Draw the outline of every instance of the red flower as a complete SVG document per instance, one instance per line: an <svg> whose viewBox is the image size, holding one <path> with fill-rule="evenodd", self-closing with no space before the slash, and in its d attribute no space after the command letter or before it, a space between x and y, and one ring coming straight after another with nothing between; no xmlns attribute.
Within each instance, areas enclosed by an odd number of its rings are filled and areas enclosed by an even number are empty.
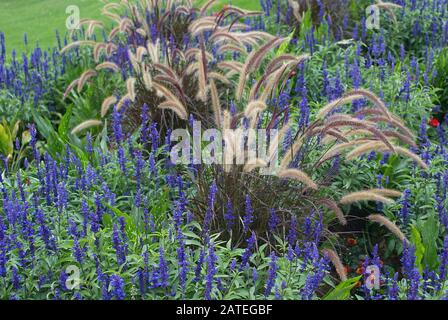
<svg viewBox="0 0 448 320"><path fill-rule="evenodd" d="M439 126L440 124L439 120L437 119L432 117L429 122L429 125L435 128Z"/></svg>
<svg viewBox="0 0 448 320"><path fill-rule="evenodd" d="M347 243L349 246L353 246L357 244L357 240L353 238L347 238Z"/></svg>
<svg viewBox="0 0 448 320"><path fill-rule="evenodd" d="M364 267L360 267L356 269L356 273L359 275L363 275L365 272L365 271Z"/></svg>

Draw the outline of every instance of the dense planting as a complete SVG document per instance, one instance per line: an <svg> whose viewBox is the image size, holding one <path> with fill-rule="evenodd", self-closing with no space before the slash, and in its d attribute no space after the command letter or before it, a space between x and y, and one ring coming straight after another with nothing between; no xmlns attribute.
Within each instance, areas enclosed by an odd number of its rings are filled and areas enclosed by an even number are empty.
<svg viewBox="0 0 448 320"><path fill-rule="evenodd" d="M4 35L0 32L0 192L0 298L7 299L442 299L447 298L448 234L448 171L446 83L448 72L448 2L444 0L374 2L380 16L380 29L372 29L366 11L371 1L260 1L260 13L209 1L200 6L183 1L124 1L107 3L103 9L104 21L81 19L79 30L57 38L57 47L48 50L38 47L27 53L8 52ZM192 138L200 121L202 130L217 129L223 134L199 145L201 155L222 139L224 154L238 150L235 132L260 131L264 136L241 138L242 163L204 162L173 163L173 133L182 128ZM268 152L250 157L252 141L269 140ZM221 154L215 148L211 158Z"/></svg>

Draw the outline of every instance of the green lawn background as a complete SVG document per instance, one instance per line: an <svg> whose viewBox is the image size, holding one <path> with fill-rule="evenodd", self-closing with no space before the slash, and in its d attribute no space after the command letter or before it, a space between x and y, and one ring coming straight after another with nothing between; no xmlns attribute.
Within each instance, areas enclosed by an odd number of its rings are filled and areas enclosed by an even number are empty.
<svg viewBox="0 0 448 320"><path fill-rule="evenodd" d="M101 8L104 4L99 0L0 0L0 31L5 33L7 51L11 52L13 48L20 52L32 48L37 42L43 48L52 47L56 41L56 29L63 36L66 32L65 22L68 16L65 9L70 5L77 5L80 9L80 19L86 18L101 19ZM255 10L260 9L259 0L219 0L215 8L220 7L231 2L232 4L246 9ZM25 46L23 39L26 32L29 44L27 49ZM198 6L207 0L197 0Z"/></svg>

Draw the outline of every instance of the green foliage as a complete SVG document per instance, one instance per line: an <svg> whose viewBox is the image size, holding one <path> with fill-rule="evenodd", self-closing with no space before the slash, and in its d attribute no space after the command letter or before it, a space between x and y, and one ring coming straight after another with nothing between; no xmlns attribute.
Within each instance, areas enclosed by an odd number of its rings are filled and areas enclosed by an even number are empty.
<svg viewBox="0 0 448 320"><path fill-rule="evenodd" d="M434 75L433 84L435 88L438 88L437 95L438 99L435 102L441 106L441 110L445 115L448 111L448 48L444 48L438 56L434 68Z"/></svg>
<svg viewBox="0 0 448 320"><path fill-rule="evenodd" d="M324 297L323 296L323 300L347 300L351 296L351 292L352 290L357 284L361 279L361 275L360 276L349 279L348 279L340 283Z"/></svg>
<svg viewBox="0 0 448 320"><path fill-rule="evenodd" d="M17 122L12 126L10 128L10 126L4 119L3 124L0 124L0 154L1 154L6 158L8 158L12 156L13 148L14 141L18 130L18 127L19 123Z"/></svg>
<svg viewBox="0 0 448 320"><path fill-rule="evenodd" d="M423 264L432 270L436 270L439 264L438 257L438 243L437 239L439 238L440 228L438 221L435 214L431 214L424 220L419 220L417 227L422 236L422 242L420 243L424 248Z"/></svg>
<svg viewBox="0 0 448 320"><path fill-rule="evenodd" d="M419 269L420 272L424 271L423 270L423 266L422 261L425 254L425 248L422 242L422 241L420 233L416 227L412 226L411 229L411 243L415 246L416 250L415 254L416 256L416 264Z"/></svg>

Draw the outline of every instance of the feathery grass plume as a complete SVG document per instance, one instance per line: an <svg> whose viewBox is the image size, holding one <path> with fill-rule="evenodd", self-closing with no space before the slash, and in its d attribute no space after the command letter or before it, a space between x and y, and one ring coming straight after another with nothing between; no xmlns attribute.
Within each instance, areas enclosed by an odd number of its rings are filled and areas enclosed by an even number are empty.
<svg viewBox="0 0 448 320"><path fill-rule="evenodd" d="M362 136L366 138L370 138L372 135L373 134L369 131L364 129L352 129L348 130L345 134L346 137L350 137L354 136L355 137Z"/></svg>
<svg viewBox="0 0 448 320"><path fill-rule="evenodd" d="M203 51L199 48L189 48L185 53L185 57L187 60L190 59L196 59L197 61L197 56L200 56L202 52ZM209 60L213 59L213 55L210 53L206 51L204 52L208 60Z"/></svg>
<svg viewBox="0 0 448 320"><path fill-rule="evenodd" d="M236 37L231 33L224 31L222 32L217 32L212 35L209 39L215 43L215 44L219 44L220 42L225 40L228 39L233 41L238 45L243 46L243 43Z"/></svg>
<svg viewBox="0 0 448 320"><path fill-rule="evenodd" d="M345 96L334 100L329 103L321 109L320 110L316 116L317 119L322 119L329 113L333 110L337 108L346 104L351 103L356 100L362 99L364 97L361 95L348 95L350 96Z"/></svg>
<svg viewBox="0 0 448 320"><path fill-rule="evenodd" d="M318 190L318 186L307 174L300 170L290 168L292 169L281 169L277 174L278 177L281 178L293 179L303 183L304 184L310 188L314 190Z"/></svg>
<svg viewBox="0 0 448 320"><path fill-rule="evenodd" d="M390 189L385 189L387 188L381 189L377 188L379 189L370 189L369 191L376 193L383 196L390 197L400 197L402 196L402 192L396 190Z"/></svg>
<svg viewBox="0 0 448 320"><path fill-rule="evenodd" d="M288 0L288 3L291 8L292 8L293 16L296 18L297 22L301 23L302 21L302 17L299 10L300 10L300 6L297 2L292 0Z"/></svg>
<svg viewBox="0 0 448 320"><path fill-rule="evenodd" d="M287 68L288 68L288 64L286 64L271 74L267 79L268 80L261 95L259 99L263 101L267 101L270 95L274 93L278 85L281 78L284 74Z"/></svg>
<svg viewBox="0 0 448 320"><path fill-rule="evenodd" d="M390 119L387 118L383 116L379 116L375 117L368 119L373 122L384 122L389 123L404 132L410 139L415 140L415 136L412 131L405 126L400 120L395 117L393 117Z"/></svg>
<svg viewBox="0 0 448 320"><path fill-rule="evenodd" d="M133 21L126 17L124 17L120 19L120 21L119 28L122 33L126 33L129 32L133 25Z"/></svg>
<svg viewBox="0 0 448 320"><path fill-rule="evenodd" d="M243 65L241 62L235 61L221 61L223 62L218 62L217 66L222 70L229 69L237 73L240 73L243 67Z"/></svg>
<svg viewBox="0 0 448 320"><path fill-rule="evenodd" d="M395 131L389 130L384 130L382 131L387 137L391 137L396 138L400 141L409 145L413 147L417 147L417 145L415 141L408 136Z"/></svg>
<svg viewBox="0 0 448 320"><path fill-rule="evenodd" d="M427 165L418 155L407 149L403 147L395 146L395 152L404 156L406 156L410 158L416 162L419 166L425 170L427 170L429 169Z"/></svg>
<svg viewBox="0 0 448 320"><path fill-rule="evenodd" d="M119 23L121 19L121 18L118 14L110 12L108 9L103 8L102 12L102 16L103 15L116 22L117 23Z"/></svg>
<svg viewBox="0 0 448 320"><path fill-rule="evenodd" d="M183 120L187 120L188 118L188 113L185 108L180 101L176 99L177 100L167 100L163 102L158 105L158 108L163 109L168 109L174 112Z"/></svg>
<svg viewBox="0 0 448 320"><path fill-rule="evenodd" d="M251 39L252 44L252 40L256 45L258 40L259 41L270 41L277 37L267 32L255 31L248 31L250 32L247 32L233 33L238 36L243 42L248 40ZM250 44L249 42L248 42L244 44Z"/></svg>
<svg viewBox="0 0 448 320"><path fill-rule="evenodd" d="M223 115L223 129L230 129L231 125L231 114L228 110L224 110Z"/></svg>
<svg viewBox="0 0 448 320"><path fill-rule="evenodd" d="M221 113L222 113L219 97L217 89L213 79L210 79L210 90L212 106L216 125L219 127L223 126L222 125Z"/></svg>
<svg viewBox="0 0 448 320"><path fill-rule="evenodd" d="M208 77L211 79L217 80L227 85L230 85L231 83L229 79L223 75L217 72L209 72Z"/></svg>
<svg viewBox="0 0 448 320"><path fill-rule="evenodd" d="M95 28L104 28L102 21L92 20L89 24L88 28L86 32L86 36L90 38L94 33L95 32Z"/></svg>
<svg viewBox="0 0 448 320"><path fill-rule="evenodd" d="M203 4L204 5L200 8L199 12L200 16L204 16L204 15L208 9L212 4L216 2L216 0L210 0Z"/></svg>
<svg viewBox="0 0 448 320"><path fill-rule="evenodd" d="M78 85L79 81L79 79L76 79L72 81L66 89L64 93L63 97L64 101L68 95L73 89L74 87Z"/></svg>
<svg viewBox="0 0 448 320"><path fill-rule="evenodd" d="M347 114L346 114L337 113L330 116L324 120L324 123L328 124L329 123L337 121L352 121L350 120L362 121L359 119L357 119Z"/></svg>
<svg viewBox="0 0 448 320"><path fill-rule="evenodd" d="M287 150L280 163L280 168L285 169L288 167L294 157L300 149L302 147L304 136L298 136L295 141L294 143L289 150Z"/></svg>
<svg viewBox="0 0 448 320"><path fill-rule="evenodd" d="M371 125L369 125L367 121L353 118L350 120L342 120L328 121L322 131L324 134L328 130L336 127L340 127L349 126L361 128L369 131L385 144L389 148L391 152L395 152L394 147L383 133L378 129Z"/></svg>
<svg viewBox="0 0 448 320"><path fill-rule="evenodd" d="M159 62L159 58L160 42L158 38L157 40L154 44L152 41L148 41L147 44L147 52L150 58L153 63L157 63Z"/></svg>
<svg viewBox="0 0 448 320"><path fill-rule="evenodd" d="M105 69L109 69L113 71L120 71L120 69L115 63L107 61L97 65L95 68L97 71Z"/></svg>
<svg viewBox="0 0 448 320"><path fill-rule="evenodd" d="M216 20L212 18L211 20L210 17L206 17L208 18L203 18L192 23L189 28L190 33L194 36L196 36L201 33L216 29Z"/></svg>
<svg viewBox="0 0 448 320"><path fill-rule="evenodd" d="M183 100L185 97L182 88L182 86L177 79L171 77L171 76L163 74L159 74L154 77L154 81L160 83L164 82L173 86L173 90L178 92L173 92L176 96L180 96Z"/></svg>
<svg viewBox="0 0 448 320"><path fill-rule="evenodd" d="M98 126L103 124L103 122L98 120L92 119L85 121L80 124L74 128L71 132L72 134L76 134L83 130L94 126Z"/></svg>
<svg viewBox="0 0 448 320"><path fill-rule="evenodd" d="M379 108L387 118L391 119L391 117L389 111L383 101L376 95L373 92L360 88L356 89L354 89L346 93L346 96L357 95L361 95L365 98L366 98L370 101L378 108Z"/></svg>
<svg viewBox="0 0 448 320"><path fill-rule="evenodd" d="M252 51L247 58L246 62L243 66L242 72L241 72L236 91L236 100L239 101L241 100L244 88L245 82L246 84L247 77L252 71L258 68L262 60L270 50L278 46L284 42L287 38L275 38L265 44L257 50Z"/></svg>
<svg viewBox="0 0 448 320"><path fill-rule="evenodd" d="M366 127L367 130L373 133L373 135L381 141L384 145L384 147L388 148L390 151L394 153L395 152L395 148L393 144L392 144L384 133L380 130L373 126L370 126Z"/></svg>
<svg viewBox="0 0 448 320"><path fill-rule="evenodd" d="M384 216L379 214L368 215L367 219L373 222L375 222L384 226L399 239L403 242L403 241L408 242L407 238L405 236L401 230L397 227L397 225Z"/></svg>
<svg viewBox="0 0 448 320"><path fill-rule="evenodd" d="M198 76L198 90L197 97L204 102L206 101L207 93L207 59L205 55L205 49L203 48L204 44L202 40L201 42L201 49L200 54L197 55L197 60L199 64L198 71L199 71Z"/></svg>
<svg viewBox="0 0 448 320"><path fill-rule="evenodd" d="M242 47L232 44L226 44L221 46L217 49L217 53L219 54L223 54L228 51L235 52L239 52L240 54L244 54L248 52Z"/></svg>
<svg viewBox="0 0 448 320"><path fill-rule="evenodd" d="M275 58L270 62L269 63L266 68L265 73L269 74L271 73L285 63L289 63L294 62L298 64L299 64L309 58L309 54L304 54L300 56L296 56L291 54L283 54Z"/></svg>
<svg viewBox="0 0 448 320"><path fill-rule="evenodd" d="M142 62L143 61L143 57L147 54L147 49L145 47L139 46L137 49L136 53L136 57L138 62Z"/></svg>
<svg viewBox="0 0 448 320"><path fill-rule="evenodd" d="M340 203L343 204L349 204L362 201L374 201L383 203L387 204L391 204L395 201L370 190L366 190L364 191L360 191L351 193L344 196L340 199Z"/></svg>
<svg viewBox="0 0 448 320"><path fill-rule="evenodd" d="M333 211L338 220L340 224L344 226L347 225L347 221L344 215L342 210L339 207L336 202L330 199L322 199L317 202L318 205L323 205L332 211Z"/></svg>
<svg viewBox="0 0 448 320"><path fill-rule="evenodd" d="M77 91L80 92L81 92L83 87L88 80L92 77L96 76L97 74L96 70L90 69L83 73L79 79L79 81L77 87Z"/></svg>
<svg viewBox="0 0 448 320"><path fill-rule="evenodd" d="M100 58L101 51L106 49L106 44L104 43L97 43L94 47L93 54L94 60L95 62L99 62Z"/></svg>
<svg viewBox="0 0 448 320"><path fill-rule="evenodd" d="M76 41L69 44L63 48L61 49L60 54L62 54L71 49L76 47L84 45L95 46L96 44L96 42L95 41L87 40L79 40L81 41Z"/></svg>
<svg viewBox="0 0 448 320"><path fill-rule="evenodd" d="M114 39L119 33L120 31L119 27L114 27L116 28L113 28L110 32L108 36L108 38L110 41Z"/></svg>
<svg viewBox="0 0 448 320"><path fill-rule="evenodd" d="M248 118L257 117L258 113L264 111L267 107L267 105L261 100L253 100L248 103L244 111L244 115Z"/></svg>
<svg viewBox="0 0 448 320"><path fill-rule="evenodd" d="M90 23L91 19L84 18L80 20L79 21L76 25L74 29L73 27L69 32L70 37L74 37L73 36L77 29L78 30L83 28L83 26L89 23Z"/></svg>
<svg viewBox="0 0 448 320"><path fill-rule="evenodd" d="M334 129L331 129L326 132L326 136L321 140L322 144L327 144L331 142L340 141L346 143L350 141L346 138L344 133L338 130Z"/></svg>
<svg viewBox="0 0 448 320"><path fill-rule="evenodd" d="M339 155L344 151L349 148L359 145L363 140L359 141L360 140L353 140L346 143L342 143L334 145L332 148L328 149L318 162L320 164L334 157Z"/></svg>
<svg viewBox="0 0 448 320"><path fill-rule="evenodd" d="M116 110L119 111L123 107L126 102L130 100L129 94L127 94L123 96L118 102L116 106Z"/></svg>
<svg viewBox="0 0 448 320"><path fill-rule="evenodd" d="M156 91L158 96L160 97L164 97L166 100L179 101L175 94L173 94L173 92L161 84L156 82L153 82L153 86Z"/></svg>
<svg viewBox="0 0 448 320"><path fill-rule="evenodd" d="M130 98L130 100L134 102L136 98L135 89L135 85L136 79L132 77L128 78L126 83L128 94Z"/></svg>
<svg viewBox="0 0 448 320"><path fill-rule="evenodd" d="M358 119L348 114L337 113L330 116L324 120L324 123L329 123L337 121L352 121L352 120L361 122L365 124L366 125L375 125L375 123L373 122L371 122L365 119Z"/></svg>
<svg viewBox="0 0 448 320"><path fill-rule="evenodd" d="M146 31L142 28L138 28L136 31L137 33L143 37L147 37L147 35Z"/></svg>
<svg viewBox="0 0 448 320"><path fill-rule="evenodd" d="M344 267L338 255L334 250L326 248L322 250L322 253L327 256L335 267L335 269L338 274L341 281L346 281L347 279L347 275Z"/></svg>
<svg viewBox="0 0 448 320"><path fill-rule="evenodd" d="M153 66L155 68L162 73L166 74L168 76L173 79L176 79L177 82L177 76L174 70L171 69L171 67L158 63L154 63Z"/></svg>
<svg viewBox="0 0 448 320"><path fill-rule="evenodd" d="M104 117L107 113L111 105L116 103L117 102L117 98L114 96L110 96L104 100L101 107L101 117Z"/></svg>
<svg viewBox="0 0 448 320"><path fill-rule="evenodd" d="M346 157L347 160L351 160L367 153L369 153L372 151L376 151L381 150L379 149L385 145L382 141L370 141L368 142L363 144L357 147L347 154Z"/></svg>
<svg viewBox="0 0 448 320"><path fill-rule="evenodd" d="M147 90L151 90L152 88L152 78L150 72L146 70L144 70L142 74L143 82L146 89Z"/></svg>
<svg viewBox="0 0 448 320"><path fill-rule="evenodd" d="M384 152L389 150L387 146L385 146L382 142L378 141L372 141L361 146L355 149L347 155L346 159L350 160L372 151ZM394 146L394 153L402 155L412 159L414 161L422 168L425 170L428 170L428 166L419 156L408 149L398 146Z"/></svg>
<svg viewBox="0 0 448 320"><path fill-rule="evenodd" d="M108 3L104 6L103 7L104 10L116 9L120 9L121 7L121 5L117 3Z"/></svg>
<svg viewBox="0 0 448 320"><path fill-rule="evenodd" d="M135 54L130 50L128 50L128 56L130 61L133 68L134 69L135 69L137 73L140 73L141 70L139 62L138 62Z"/></svg>
<svg viewBox="0 0 448 320"><path fill-rule="evenodd" d="M113 52L115 52L117 50L117 46L113 43L111 42L106 45L106 54L107 56L111 56Z"/></svg>
<svg viewBox="0 0 448 320"><path fill-rule="evenodd" d="M253 161L248 161L250 162L246 163L243 169L244 172L249 173L254 170L258 168L262 168L267 166L267 162L259 158L258 158Z"/></svg>
<svg viewBox="0 0 448 320"><path fill-rule="evenodd" d="M256 100L257 98L257 94L262 86L268 79L271 75L270 73L265 72L255 84L251 87L248 100ZM230 77L229 73L228 76L229 77Z"/></svg>
<svg viewBox="0 0 448 320"><path fill-rule="evenodd" d="M364 107L354 113L354 116L358 118L360 118L366 116L376 115L377 116L382 116L383 114L383 112L378 109L373 109L368 107Z"/></svg>

